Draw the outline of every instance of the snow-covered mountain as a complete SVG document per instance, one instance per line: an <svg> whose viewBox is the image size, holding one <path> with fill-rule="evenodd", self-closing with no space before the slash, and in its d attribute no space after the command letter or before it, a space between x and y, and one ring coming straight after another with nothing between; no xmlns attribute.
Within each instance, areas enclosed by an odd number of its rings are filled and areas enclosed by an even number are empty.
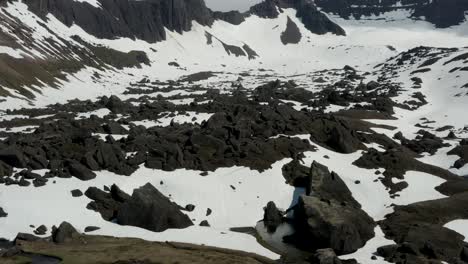
<svg viewBox="0 0 468 264"><path fill-rule="evenodd" d="M250 8L249 12L213 12L199 0L0 0L0 239L23 241L23 250L35 254L56 256L66 263L68 255L54 250L54 245L82 241L95 242L89 235L141 238L150 241L174 241L239 250L256 254L252 263L274 263L264 257L286 263L468 263L468 181L468 116L468 29L466 1L409 0L405 1L267 0ZM35 238L17 233L33 233L42 238L53 236L38 248ZM69 224L51 229L65 220L87 236L72 232Z"/></svg>

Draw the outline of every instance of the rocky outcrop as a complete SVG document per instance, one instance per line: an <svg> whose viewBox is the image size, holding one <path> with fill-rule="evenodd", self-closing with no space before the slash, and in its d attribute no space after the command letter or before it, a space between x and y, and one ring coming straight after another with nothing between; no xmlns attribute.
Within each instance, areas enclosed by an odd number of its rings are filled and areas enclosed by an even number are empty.
<svg viewBox="0 0 468 264"><path fill-rule="evenodd" d="M311 252L320 249L329 248L338 254L348 254L356 251L363 246L370 239L374 236L375 221L362 210L360 205L353 197L346 185L336 173L332 172L330 173L327 167L316 162L314 162L311 167L309 179L305 195L300 196L299 201L294 210L294 224L296 232L291 236L284 237L286 242L291 243L304 250Z"/></svg>
<svg viewBox="0 0 468 264"><path fill-rule="evenodd" d="M374 232L375 222L365 212L357 208L347 205L335 200L326 200L313 196L306 196L304 195L300 197L298 205L295 211L295 219L299 222L295 230L300 230L294 236L293 240L287 239L288 242L292 242L296 244L301 248L310 251L325 248L331 248L338 254L347 254L352 253L364 246L366 242L374 236Z"/></svg>
<svg viewBox="0 0 468 264"><path fill-rule="evenodd" d="M394 240L398 244L393 246L387 246L379 248L378 253L387 260L392 260L397 262L404 259L410 263L428 263L429 260L434 259L442 260L448 263L464 263L466 255L465 253L467 246L463 236L454 231L444 227L444 225L454 220L468 218L468 213L465 206L468 199L468 192L465 191L442 199L421 202L403 206L394 206L394 212L386 216L385 220L381 221L380 225L387 238Z"/></svg>
<svg viewBox="0 0 468 264"><path fill-rule="evenodd" d="M299 43L302 38L302 36L300 30L296 24L292 21L290 17L288 17L287 24L285 31L281 34L280 38L283 44L295 44Z"/></svg>
<svg viewBox="0 0 468 264"><path fill-rule="evenodd" d="M346 185L340 177L334 172L330 172L327 167L315 161L311 165L310 171L310 175L309 180L306 186L306 194L310 196L316 196L328 201L328 200L332 200L339 201L343 204L345 204L356 208L360 208L360 204L353 198L352 194Z"/></svg>
<svg viewBox="0 0 468 264"><path fill-rule="evenodd" d="M203 25L211 25L213 21L212 13L205 5L204 0L170 0L154 1L148 0L142 1L120 0L99 0L100 9L85 2L70 0L43 0L41 1L31 0L24 1L33 12L43 17L48 13L52 14L63 23L68 26L75 24L79 26L89 33L99 38L105 38L112 39L120 37L136 38L145 40L151 42L155 42L167 39L164 28L181 33L190 30L193 20Z"/></svg>
<svg viewBox="0 0 468 264"><path fill-rule="evenodd" d="M210 26L216 18L237 25L242 23L249 14L243 14L236 11L226 12L214 12L207 8L203 0L162 0L158 1L148 0L141 1L121 0L99 0L99 7L84 2L71 0L25 0L31 11L44 18L50 13L67 26L76 24L90 34L99 38L113 39L121 37L145 40L149 42L158 42L166 39L165 28L180 33L191 30L193 20L202 25ZM276 6L283 8L296 8L307 29L314 33L323 34L330 32L340 35L344 34L343 30L331 21L322 13L318 11L313 3L308 0L287 0L275 1L269 0L251 9L251 13L270 18L277 16Z"/></svg>
<svg viewBox="0 0 468 264"><path fill-rule="evenodd" d="M433 23L437 27L444 28L459 24L465 20L465 13L468 9L468 2L461 0L432 1L428 0L409 0L401 2L396 0L378 1L378 2L370 0L350 0L346 1L338 0L316 0L315 3L325 12L339 15L344 18L351 18L359 19L366 16L379 15L392 11L409 11L411 18L416 19L420 19L422 18L429 22ZM403 3L400 5L397 3Z"/></svg>
<svg viewBox="0 0 468 264"><path fill-rule="evenodd" d="M263 223L265 227L266 227L268 232L273 233L275 232L278 226L282 223L283 219L283 215L281 211L277 208L275 203L270 201L264 209L264 214Z"/></svg>
<svg viewBox="0 0 468 264"><path fill-rule="evenodd" d="M114 220L122 204L128 200L130 196L119 189L116 185L112 185L109 193L99 189L95 187L90 187L85 193L86 196L93 201L88 204L87 208L100 213L103 219L110 221Z"/></svg>
<svg viewBox="0 0 468 264"><path fill-rule="evenodd" d="M459 145L450 151L449 150L448 155L455 155L459 156L459 159L455 162L453 166L458 169L462 168L464 166L468 163L468 143L466 140L462 140Z"/></svg>
<svg viewBox="0 0 468 264"><path fill-rule="evenodd" d="M394 194L408 187L407 183L403 181L405 173L408 171L418 171L434 175L447 180L458 180L460 177L454 174L449 171L433 165L424 163L415 158L415 154L407 149L400 147L396 148L390 149L385 152L379 152L378 150L371 148L366 152L357 160L353 164L361 168L376 169L384 168L385 170L383 174L384 177L380 178L381 182L389 189L391 194ZM395 183L393 179L398 179L401 181Z"/></svg>
<svg viewBox="0 0 468 264"><path fill-rule="evenodd" d="M136 226L157 232L161 232L171 228L181 229L189 227L193 224L189 217L181 212L179 206L171 201L150 184L149 183L137 189L135 189L130 199L123 203L118 212L116 218L117 224Z"/></svg>
<svg viewBox="0 0 468 264"><path fill-rule="evenodd" d="M302 164L301 164L299 160L295 159L282 167L282 174L285 179L287 183L295 187L301 187L305 188L306 187L310 177L310 168L307 167Z"/></svg>
<svg viewBox="0 0 468 264"><path fill-rule="evenodd" d="M297 17L300 18L306 28L311 32L317 34L323 34L330 33L338 35L346 35L345 31L338 25L333 22L323 13L319 11L313 1L309 0L266 0L250 8L250 13L266 18L276 18L282 10L284 8L292 8L297 10Z"/></svg>
<svg viewBox="0 0 468 264"><path fill-rule="evenodd" d="M64 243L70 241L74 238L75 238L81 235L76 231L76 230L70 223L66 222L62 222L58 228L54 228L52 232L52 241L55 243L59 244Z"/></svg>
<svg viewBox="0 0 468 264"><path fill-rule="evenodd" d="M7 217L8 216L8 212L7 214L1 206L0 208L0 218L3 217Z"/></svg>
<svg viewBox="0 0 468 264"><path fill-rule="evenodd" d="M427 131L421 130L418 134L415 139L411 140L407 139L403 136L401 132L396 134L393 138L400 140L402 145L408 148L418 154L422 154L422 153L426 152L432 155L434 155L440 148L445 147L449 147L451 144L444 143L442 139Z"/></svg>
<svg viewBox="0 0 468 264"><path fill-rule="evenodd" d="M241 13L238 11L221 12L215 11L217 12L213 12L213 16L215 19L222 20L235 25L238 25L245 21L245 14Z"/></svg>

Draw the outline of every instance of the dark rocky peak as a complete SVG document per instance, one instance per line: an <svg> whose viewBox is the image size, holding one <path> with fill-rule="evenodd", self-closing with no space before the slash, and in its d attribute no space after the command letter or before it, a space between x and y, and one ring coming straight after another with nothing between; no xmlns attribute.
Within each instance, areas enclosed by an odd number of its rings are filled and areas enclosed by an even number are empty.
<svg viewBox="0 0 468 264"><path fill-rule="evenodd" d="M70 0L23 0L32 12L45 19L47 14L51 14L67 26L76 24L90 34L99 38L112 39L124 37L134 39L141 39L152 43L166 40L166 29L180 33L191 30L192 22L195 21L202 25L211 26L216 19L223 20L236 25L241 24L249 14L255 14L263 17L274 18L278 16L278 8L297 8L299 16L312 33L323 34L330 32L340 35L344 35L344 31L330 20L316 8L315 4L309 0L268 0L252 7L251 12L241 13L237 11L223 12L214 12L206 7L204 0L99 0L100 8L89 3Z"/></svg>
<svg viewBox="0 0 468 264"><path fill-rule="evenodd" d="M213 12L213 15L214 19L226 21L227 22L236 25L238 25L245 21L245 18L247 14L236 11L223 12L215 11L217 12Z"/></svg>
<svg viewBox="0 0 468 264"><path fill-rule="evenodd" d="M249 12L263 18L276 18L284 8L292 8L297 10L297 17L301 19L306 28L313 33L320 34L332 33L338 35L346 35L345 31L338 25L332 21L323 13L318 10L314 2L310 0L266 0L251 7Z"/></svg>
<svg viewBox="0 0 468 264"><path fill-rule="evenodd" d="M324 12L336 14L344 18L352 18L359 19L365 16L380 15L387 12L399 10L405 10L410 11L411 19L424 19L429 22L433 23L437 27L444 28L459 24L466 20L465 13L468 9L468 1L464 0L380 0L316 0L315 2Z"/></svg>
<svg viewBox="0 0 468 264"><path fill-rule="evenodd" d="M80 2L72 0L24 0L31 11L44 18L49 12L53 15L68 27L75 23L89 33L97 37L111 39L120 37L137 38L152 42L162 41L166 39L165 28L181 33L190 30L193 20L203 25L211 25L213 21L213 17L211 12L206 6L203 0L144 0L140 1L130 0L99 0L101 8L96 7L85 2Z"/></svg>

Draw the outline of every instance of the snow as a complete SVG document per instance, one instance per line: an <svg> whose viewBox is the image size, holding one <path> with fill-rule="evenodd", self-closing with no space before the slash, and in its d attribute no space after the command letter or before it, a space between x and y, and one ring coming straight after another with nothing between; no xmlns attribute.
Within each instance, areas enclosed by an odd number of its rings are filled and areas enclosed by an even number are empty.
<svg viewBox="0 0 468 264"><path fill-rule="evenodd" d="M23 58L22 53L21 51L8 47L4 46L0 46L0 54L6 54L14 58L18 58L17 59Z"/></svg>
<svg viewBox="0 0 468 264"><path fill-rule="evenodd" d="M77 116L78 119L82 119L89 118L93 115L97 116L101 118L111 113L112 112L108 109L106 108L102 108L94 111L83 113L79 113Z"/></svg>
<svg viewBox="0 0 468 264"><path fill-rule="evenodd" d="M108 235L124 237L137 237L154 241L172 241L194 243L242 250L259 254L272 258L278 258L276 254L260 246L253 236L229 231L229 228L236 227L252 226L263 217L263 208L269 201L273 201L281 208L286 209L290 207L294 194L294 188L285 184L281 171L282 166L291 160L287 159L274 163L271 169L261 173L243 167L221 168L204 177L200 175L201 171L178 170L171 172L141 168L131 177L122 177L106 171L98 172L98 177L92 181L84 182L74 178L68 179L55 178L56 184L50 183L40 188L30 188L26 196L22 187L0 185L0 204L9 215L5 218L0 218L0 236L12 240L18 232L23 232L30 229L29 224L37 225L44 224L48 226L56 225L63 221L68 221L77 228L81 230L90 225L102 227L95 234ZM182 206L190 203L196 205L195 211L187 213L191 219L195 219L195 226L181 230L170 230L160 233L156 233L133 227L117 225L103 220L99 214L85 208L90 201L87 197L73 198L69 192L74 189L79 189L84 192L88 187L95 186L100 187L116 184L128 193L149 182L165 195ZM205 219L209 221L211 227L198 227L199 223ZM206 208L212 209L212 214L206 218ZM229 186L235 186L235 191Z"/></svg>
<svg viewBox="0 0 468 264"><path fill-rule="evenodd" d="M375 237L369 240L364 247L360 249L356 252L348 255L341 256L340 259L356 259L360 263L369 263L372 256L375 256L378 258L370 263L380 264L384 264L388 263L383 258L375 255L376 249L382 246L391 245L396 243L391 240L385 238L384 234L380 227L377 226L374 231L375 233Z"/></svg>
<svg viewBox="0 0 468 264"><path fill-rule="evenodd" d="M73 0L76 2L87 3L97 8L101 8L101 4L100 4L99 0Z"/></svg>
<svg viewBox="0 0 468 264"><path fill-rule="evenodd" d="M465 237L465 242L468 242L468 230L467 228L468 224L468 220L466 219L462 219L458 220L455 220L450 222L443 226L445 227L455 231Z"/></svg>

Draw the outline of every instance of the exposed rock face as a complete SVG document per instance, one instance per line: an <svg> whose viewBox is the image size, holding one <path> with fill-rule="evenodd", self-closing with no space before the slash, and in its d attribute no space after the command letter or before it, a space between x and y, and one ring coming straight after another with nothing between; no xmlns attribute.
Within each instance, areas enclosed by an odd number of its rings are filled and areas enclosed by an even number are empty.
<svg viewBox="0 0 468 264"><path fill-rule="evenodd" d="M181 212L179 206L171 201L150 184L148 184L135 190L131 198L123 204L118 212L116 220L118 224L136 226L157 232L161 232L167 229L172 228L182 229L191 226L193 224L189 217Z"/></svg>
<svg viewBox="0 0 468 264"><path fill-rule="evenodd" d="M299 43L302 38L301 32L300 31L297 25L292 21L290 17L288 17L286 29L281 35L281 40L283 44L295 44Z"/></svg>
<svg viewBox="0 0 468 264"><path fill-rule="evenodd" d="M334 172L330 173L327 167L315 161L314 161L311 167L310 171L310 175L308 183L306 187L306 194L310 196L317 196L322 199L339 201L345 204L358 208L360 208L360 204L353 198L352 194L346 185L340 177Z"/></svg>
<svg viewBox="0 0 468 264"><path fill-rule="evenodd" d="M398 147L400 148L391 149L384 152L380 152L374 149L370 149L362 156L352 164L363 168L372 169L386 168L381 180L384 185L390 189L390 193L396 193L408 187L407 183L401 181L397 183L393 182L392 178L403 180L406 172L407 171L411 170L423 172L434 175L447 180L456 180L460 178L449 171L433 165L424 163L416 159L412 153L404 148Z"/></svg>
<svg viewBox="0 0 468 264"><path fill-rule="evenodd" d="M460 157L454 164L454 167L458 169L462 168L466 164L468 163L468 143L467 145L465 141L462 141L459 146L456 147L447 153L450 155L456 155Z"/></svg>
<svg viewBox="0 0 468 264"><path fill-rule="evenodd" d="M306 187L310 177L310 168L307 167L301 164L299 160L295 159L282 167L282 174L285 179L287 183L295 187Z"/></svg>
<svg viewBox="0 0 468 264"><path fill-rule="evenodd" d="M379 15L388 12L398 10L408 10L414 19L419 19L422 17L429 22L433 23L437 27L444 28L459 24L465 20L465 16L464 12L468 10L468 2L461 0L447 0L441 1L419 0L411 0L403 1L401 6L396 5L400 0L375 1L369 0L349 0L345 1L341 0L315 0L316 4L323 9L324 12L337 14L344 18L348 18L352 17L356 19L360 19L364 16Z"/></svg>
<svg viewBox="0 0 468 264"><path fill-rule="evenodd" d="M8 216L8 212L7 214L1 206L0 208L0 218L3 217L7 217Z"/></svg>
<svg viewBox="0 0 468 264"><path fill-rule="evenodd" d="M466 200L468 197L468 192L465 191L442 199L421 202L403 206L395 206L394 212L386 216L385 220L381 221L380 225L387 238L393 239L398 245L379 248L379 254L387 259L395 260L396 264L400 260L406 259L411 262L406 263L428 263L429 260L434 259L442 260L448 263L465 263L466 259L463 259L467 245L464 241L464 237L456 232L443 226L447 223L457 219L468 219L468 214L466 207Z"/></svg>
<svg viewBox="0 0 468 264"><path fill-rule="evenodd" d="M237 11L231 11L227 12L213 12L213 15L215 19L217 19L222 20L235 25L238 25L245 21L245 14L243 14Z"/></svg>
<svg viewBox="0 0 468 264"><path fill-rule="evenodd" d="M346 254L354 252L365 245L366 242L374 236L374 221L363 211L354 207L344 205L338 201L334 200L327 201L316 197L302 195L299 200L299 203L295 212L295 218L302 222L302 226L300 230L296 235L296 239L301 239L295 243L301 243L301 248L310 250L308 251L324 248L331 248L339 254Z"/></svg>
<svg viewBox="0 0 468 264"><path fill-rule="evenodd" d="M127 194L120 190L116 185L111 186L110 194L95 187L91 187L84 193L87 197L94 200L88 204L87 208L95 211L100 213L103 219L110 221L116 217L117 213L120 208L122 204L130 198Z"/></svg>
<svg viewBox="0 0 468 264"><path fill-rule="evenodd" d="M297 17L301 19L306 28L313 33L320 34L332 33L338 35L346 35L345 31L338 25L331 21L326 15L319 11L313 1L309 0L266 0L250 8L250 13L267 18L275 18L279 15L277 6L281 9L284 8L293 8L297 10Z"/></svg>
<svg viewBox="0 0 468 264"><path fill-rule="evenodd" d="M101 38L113 39L119 37L137 38L152 42L165 40L166 36L164 28L181 33L191 29L192 19L203 25L211 25L213 21L212 13L205 5L203 0L164 0L160 1L148 0L142 1L120 0L99 0L102 8L97 8L86 3L70 0L44 0L40 1L32 0L24 1L33 12L41 16L45 16L48 12L52 14L67 26L70 26L75 23L94 36Z"/></svg>
<svg viewBox="0 0 468 264"><path fill-rule="evenodd" d="M53 242L60 244L60 243L64 243L71 240L76 237L80 235L79 234L73 226L67 222L62 222L58 228L53 230L52 234L52 238Z"/></svg>
<svg viewBox="0 0 468 264"><path fill-rule="evenodd" d="M327 167L314 161L311 167L309 179L306 189L306 195L301 196L294 212L294 217L296 233L291 236L285 237L285 241L293 244L304 250L312 252L318 249L330 248L338 254L346 254L354 252L366 244L366 242L374 236L374 230L375 224L372 218L370 217L362 210L360 205L353 197L346 185L336 173L332 172L330 173Z"/></svg>
<svg viewBox="0 0 468 264"><path fill-rule="evenodd" d="M89 33L99 38L115 39L121 37L136 38L152 42L166 40L165 28L180 33L191 30L193 20L203 25L211 25L215 19L220 19L236 25L242 23L249 14L244 14L234 11L225 13L221 12L213 12L207 8L203 0L145 0L141 1L123 0L99 0L100 8L96 7L85 2L70 0L26 0L25 2L33 12L42 17L50 13L67 26L74 24L79 26ZM269 0L253 8L252 13L265 17L277 17L277 5L283 8L296 8L306 27L313 33L322 34L330 32L340 35L344 34L343 30L331 21L322 13L318 11L313 3L308 0L287 0L275 1Z"/></svg>

